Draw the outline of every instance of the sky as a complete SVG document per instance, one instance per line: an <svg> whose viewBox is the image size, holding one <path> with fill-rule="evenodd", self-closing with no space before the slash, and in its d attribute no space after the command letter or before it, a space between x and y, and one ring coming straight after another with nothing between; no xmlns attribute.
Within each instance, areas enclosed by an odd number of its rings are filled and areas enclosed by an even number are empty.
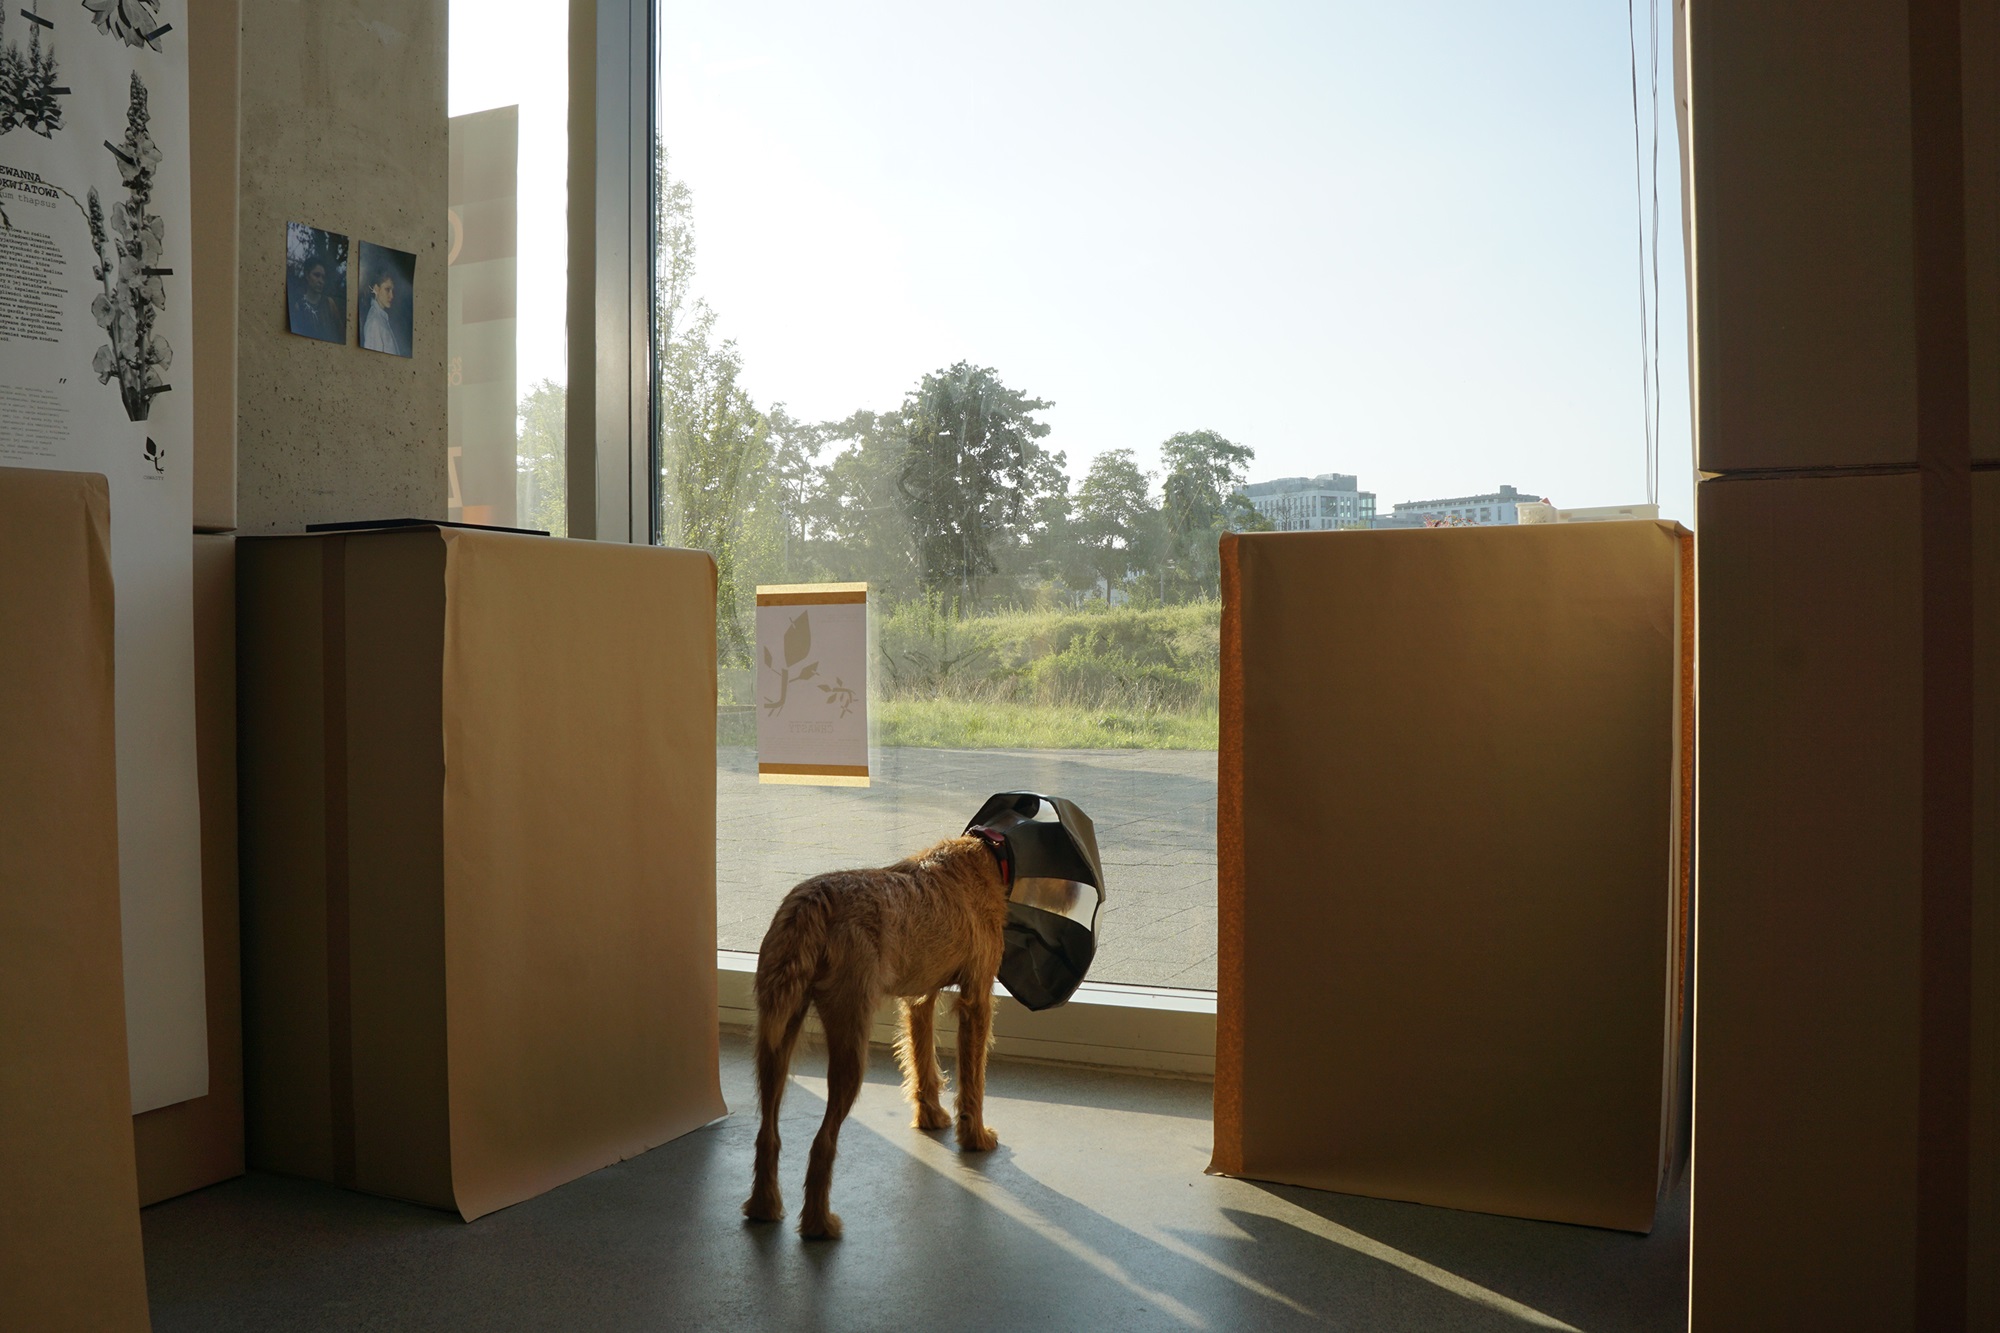
<svg viewBox="0 0 2000 1333"><path fill-rule="evenodd" d="M693 190L697 289L741 351L749 392L812 419L895 405L923 373L966 359L1054 406L1044 415L1076 478L1099 451L1128 447L1151 469L1161 440L1179 430L1211 428L1257 451L1250 478L1354 472L1380 505L1516 486L1569 507L1645 500L1638 226L1626 7L1599 0L1214 3L1013 0L1002 6L907 0L661 0L660 127L674 173ZM560 283L534 281L533 267L562 265L562 200L543 165L562 161L562 71L505 23L453 23L451 113L522 104L521 384L562 374ZM1662 4L1659 88L1660 482L1664 515L1692 521L1685 312L1668 14ZM1644 4L1639 5L1642 113L1647 96Z"/></svg>
<svg viewBox="0 0 2000 1333"><path fill-rule="evenodd" d="M835 6L780 0L662 0L661 129L675 172L694 192L698 289L740 346L752 394L816 418L895 404L922 373L967 358L1055 405L1046 416L1075 476L1100 449L1130 448L1153 467L1159 441L1180 429L1211 428L1257 450L1253 478L1348 471L1389 504L1515 485L1566 505L1625 504L1645 499L1637 209L1626 8L1603 0L1506 6L1460 0L1185 3L1017 0L1004 6L873 0ZM1660 91L1661 489L1667 515L1691 517L1683 286L1668 14L1662 13Z"/></svg>

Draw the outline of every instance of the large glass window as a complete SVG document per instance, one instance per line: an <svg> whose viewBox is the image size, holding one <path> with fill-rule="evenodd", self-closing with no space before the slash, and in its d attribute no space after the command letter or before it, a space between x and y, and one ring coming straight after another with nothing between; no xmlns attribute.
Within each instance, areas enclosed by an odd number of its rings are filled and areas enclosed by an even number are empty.
<svg viewBox="0 0 2000 1333"><path fill-rule="evenodd" d="M1221 533L1515 521L1519 501L1578 508L1652 502L1650 420L1658 412L1666 516L1691 519L1673 114L1622 11L1574 0L1518 10L1458 0L1397 5L1048 3L977 6L661 0L656 309L663 540L713 550L720 566L719 943L754 950L781 894L809 873L891 860L957 830L990 792L1023 787L1071 797L1096 820L1110 885L1093 980L1208 989L1215 985L1215 790ZM760 667L751 648L757 586L867 581L874 609L872 785L864 789L759 785L753 748ZM1663 391L1641 390L1635 181L1660 181L1658 295L1645 317ZM1663 166L1636 131L1663 107Z"/></svg>
<svg viewBox="0 0 2000 1333"><path fill-rule="evenodd" d="M567 11L510 0L453 0L449 7L450 245L448 274L449 456L449 519L562 533L566 531L564 458L565 344L567 286Z"/></svg>

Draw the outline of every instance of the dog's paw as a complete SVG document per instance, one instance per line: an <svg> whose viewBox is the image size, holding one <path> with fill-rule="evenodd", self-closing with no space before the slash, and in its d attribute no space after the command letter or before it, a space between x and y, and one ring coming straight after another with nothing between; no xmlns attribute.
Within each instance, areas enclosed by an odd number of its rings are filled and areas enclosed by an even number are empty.
<svg viewBox="0 0 2000 1333"><path fill-rule="evenodd" d="M780 1197L774 1192L769 1195L755 1194L741 1206L743 1213L748 1220L755 1222L775 1222L782 1219L785 1211Z"/></svg>
<svg viewBox="0 0 2000 1333"><path fill-rule="evenodd" d="M998 1147L999 1139L996 1131L989 1126L981 1126L976 1131L967 1125L961 1123L958 1127L957 1140L961 1150L968 1152L989 1152Z"/></svg>
<svg viewBox="0 0 2000 1333"><path fill-rule="evenodd" d="M842 1221L836 1213L828 1212L817 1219L810 1216L802 1217L798 1230L800 1235L807 1240L838 1240L842 1234Z"/></svg>
<svg viewBox="0 0 2000 1333"><path fill-rule="evenodd" d="M953 1123L951 1116L940 1106L934 1105L927 1106L919 1105L914 1112L913 1127L926 1132L951 1128Z"/></svg>

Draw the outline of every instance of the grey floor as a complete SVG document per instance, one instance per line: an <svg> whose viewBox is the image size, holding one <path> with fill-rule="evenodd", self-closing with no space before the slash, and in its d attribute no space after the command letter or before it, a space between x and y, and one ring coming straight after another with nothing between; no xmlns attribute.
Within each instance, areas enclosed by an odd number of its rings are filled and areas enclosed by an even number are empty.
<svg viewBox="0 0 2000 1333"><path fill-rule="evenodd" d="M752 748L722 747L718 764L718 935L723 948L755 951L783 894L803 878L829 870L886 864L960 831L988 796L1002 790L1036 790L1073 800L1093 819L1108 880L1092 980L1212 990L1216 984L1216 757L1214 751L1110 750L1044 751L881 749L870 788L846 788L759 784Z"/></svg>
<svg viewBox="0 0 2000 1333"><path fill-rule="evenodd" d="M724 1037L724 1092L736 1114L701 1131L478 1222L289 1178L253 1175L145 1210L143 1226L156 1330L646 1330L657 1329L1054 1330L1338 1328L1361 1330L1684 1329L1687 1191L1671 1192L1650 1238L1207 1177L1209 1085L995 1060L989 1113L1003 1146L986 1157L959 1156L945 1136L910 1130L890 1059L881 1051L842 1139L833 1200L847 1227L841 1242L804 1244L788 1226L750 1226L740 1219L755 1129L744 1043ZM807 1143L822 1109L821 1059L806 1052L785 1106L785 1188L795 1212Z"/></svg>

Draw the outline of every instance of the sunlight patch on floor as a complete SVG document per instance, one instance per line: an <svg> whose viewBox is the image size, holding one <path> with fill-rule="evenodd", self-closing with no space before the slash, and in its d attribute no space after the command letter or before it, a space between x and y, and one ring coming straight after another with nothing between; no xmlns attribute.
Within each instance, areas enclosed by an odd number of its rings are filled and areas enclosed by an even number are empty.
<svg viewBox="0 0 2000 1333"><path fill-rule="evenodd" d="M961 1160L955 1146L909 1128L907 1108L899 1098L887 1106L865 1095L849 1118L887 1142L1189 1326L1206 1328L1206 1320L1183 1304L1134 1280L1122 1267ZM1401 1271L1454 1296L1538 1328L1580 1333L1574 1326L1263 1190L1237 1186L1224 1178L1202 1178L1228 1194L1227 1204L1294 1228ZM1318 1312L1163 1229L1156 1218L1084 1198L1015 1157L1012 1164L1043 1187L1250 1292L1314 1319ZM1132 1131L1158 1144L1191 1122L1120 1110ZM823 1100L826 1092L825 1080L794 1075L796 1083ZM996 1124L1003 1124L1009 1098L987 1098Z"/></svg>

